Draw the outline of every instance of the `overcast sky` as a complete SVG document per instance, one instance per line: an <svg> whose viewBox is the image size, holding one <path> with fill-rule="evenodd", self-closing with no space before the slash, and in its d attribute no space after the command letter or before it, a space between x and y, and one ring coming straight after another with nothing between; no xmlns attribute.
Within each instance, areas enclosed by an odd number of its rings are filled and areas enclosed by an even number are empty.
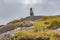
<svg viewBox="0 0 60 40"><path fill-rule="evenodd" d="M29 9L32 7L35 14L36 15L60 15L60 0L0 0L0 24L5 24L10 21L16 19L23 17L29 16Z"/></svg>

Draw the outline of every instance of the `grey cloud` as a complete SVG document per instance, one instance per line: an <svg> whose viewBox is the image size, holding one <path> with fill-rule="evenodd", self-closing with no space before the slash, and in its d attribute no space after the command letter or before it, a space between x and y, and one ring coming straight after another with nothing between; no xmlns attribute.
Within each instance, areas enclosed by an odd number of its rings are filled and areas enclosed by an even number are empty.
<svg viewBox="0 0 60 40"><path fill-rule="evenodd" d="M25 5L21 3L23 1L21 0L0 0L0 23L5 24L9 21L15 19L23 17L29 16L29 8L32 7L34 11L35 15L60 15L60 0L43 0L41 4L40 3L35 5Z"/></svg>

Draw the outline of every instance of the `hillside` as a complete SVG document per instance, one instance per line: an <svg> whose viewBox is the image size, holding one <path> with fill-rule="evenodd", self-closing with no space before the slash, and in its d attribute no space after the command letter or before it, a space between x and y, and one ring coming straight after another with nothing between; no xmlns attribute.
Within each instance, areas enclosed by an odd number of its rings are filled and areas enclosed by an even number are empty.
<svg viewBox="0 0 60 40"><path fill-rule="evenodd" d="M20 31L18 32L23 31L28 31L29 34L29 29L31 31L32 29L33 32L37 31L35 32L48 29L51 30L53 30L59 32L60 32L59 30L60 28L60 16L56 15L58 16L28 16L28 17L15 20L11 21L8 23L6 23L8 24L1 27L0 28L0 36L1 38L0 39L3 40L1 39L5 37L4 34L5 36L6 34L6 38L5 38L6 40L7 36L11 36L9 37L10 40L10 37L15 34L16 34L16 32ZM27 35L28 35L28 34L27 33ZM14 39L13 38L13 40L14 40Z"/></svg>
<svg viewBox="0 0 60 40"><path fill-rule="evenodd" d="M7 22L7 25L1 27L0 30L0 34L14 29L17 27L22 26L24 25L24 27L29 26L33 26L33 22L39 19L43 20L42 19L42 17L45 21L44 17L45 18L51 18L52 21L52 18L60 18L60 16L28 16L30 17L23 18L9 22L8 24ZM47 19L49 20L51 19ZM21 25L21 24L22 24L23 25Z"/></svg>

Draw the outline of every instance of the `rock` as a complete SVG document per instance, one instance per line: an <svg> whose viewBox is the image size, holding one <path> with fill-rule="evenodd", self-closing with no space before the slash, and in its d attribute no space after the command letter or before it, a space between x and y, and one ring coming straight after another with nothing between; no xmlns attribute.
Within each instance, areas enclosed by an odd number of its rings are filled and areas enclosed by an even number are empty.
<svg viewBox="0 0 60 40"><path fill-rule="evenodd" d="M21 30L20 26L19 28L17 28L13 30L0 34L0 40L8 40L15 35L17 31L21 31ZM30 30L35 28L32 26L30 27L23 27L22 30Z"/></svg>

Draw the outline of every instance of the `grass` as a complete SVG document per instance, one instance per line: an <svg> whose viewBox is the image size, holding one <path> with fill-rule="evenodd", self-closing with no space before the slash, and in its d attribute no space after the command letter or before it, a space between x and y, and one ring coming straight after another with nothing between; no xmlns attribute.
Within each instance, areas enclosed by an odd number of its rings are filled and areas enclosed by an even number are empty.
<svg viewBox="0 0 60 40"><path fill-rule="evenodd" d="M46 40L44 39L48 40L46 39L51 40L60 40L60 33L54 32L56 31L51 30L45 31L47 30L44 31L34 32L34 30L30 30L26 31L18 31L15 36L12 37L11 40L19 40L26 39L26 40L30 39L31 40L31 39L35 40L39 39L40 40L41 39Z"/></svg>

